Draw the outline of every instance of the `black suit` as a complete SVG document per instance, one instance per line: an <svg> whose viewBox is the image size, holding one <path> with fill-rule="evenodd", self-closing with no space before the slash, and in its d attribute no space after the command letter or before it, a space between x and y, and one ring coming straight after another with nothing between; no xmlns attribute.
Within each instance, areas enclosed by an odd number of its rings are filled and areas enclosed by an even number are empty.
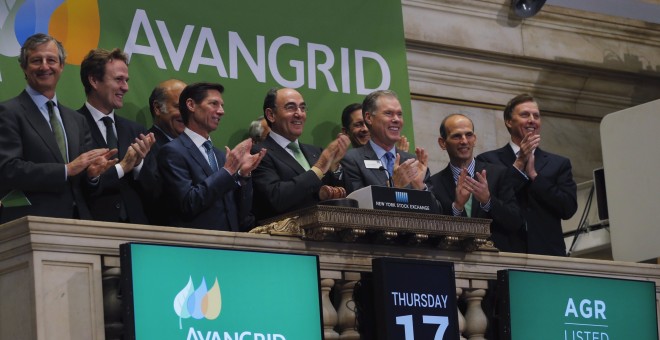
<svg viewBox="0 0 660 340"><path fill-rule="evenodd" d="M163 185L164 191L168 198L168 210L173 226L230 231L248 231L254 224L254 219L250 212L252 204L252 181L248 180L239 185L234 178L223 167L226 159L224 154L217 149L213 148L219 167L218 172L213 172L206 158L186 133L182 133L179 137L163 146L158 154L158 166L163 178Z"/></svg>
<svg viewBox="0 0 660 340"><path fill-rule="evenodd" d="M162 194L163 190L160 186L157 192L161 194L154 198L153 196L143 199L143 205L150 224L155 225L169 225L169 218L165 210L168 205L168 197ZM154 158L157 158L157 154L164 145L170 142L170 140L162 130L153 125L147 132L153 133L156 140L150 151ZM159 182L158 184L162 186L162 181L159 173Z"/></svg>
<svg viewBox="0 0 660 340"><path fill-rule="evenodd" d="M148 130L148 132L153 133L156 140L156 144L159 148L170 142L170 141L169 137L159 128L154 125Z"/></svg>
<svg viewBox="0 0 660 340"><path fill-rule="evenodd" d="M95 191L88 194L88 202L93 220L116 222L126 222L140 224L145 224L149 223L142 203L143 199L156 198L159 194L158 175L156 171L155 157L150 151L143 161L143 166L136 180L132 171L119 178L117 171L114 166L101 175L99 187ZM115 126L117 133L118 155L119 160L123 159L129 147L140 134L148 134L143 126L114 114ZM94 148L107 148L108 146L98 126L87 107L83 105L78 111L86 118L91 132Z"/></svg>
<svg viewBox="0 0 660 340"><path fill-rule="evenodd" d="M52 131L48 123L27 92L23 91L19 96L0 104L0 198L12 190L22 190L31 203L31 206L2 208L0 224L27 215L34 215L67 218L79 217L85 219L91 219L80 185L86 182L84 171L77 176L65 177L65 164ZM58 105L67 139L68 153L69 160L73 160L82 153L90 149L91 139L88 127L83 117L71 109Z"/></svg>
<svg viewBox="0 0 660 340"><path fill-rule="evenodd" d="M258 166L252 173L255 193L254 197L253 210L258 220L264 219L317 204L319 200L318 194L321 186L325 184L336 185L336 181L331 173L326 174L322 182L312 170L305 171L303 167L283 148L269 135L264 141L253 148L252 153L256 153L262 148L267 149L267 153ZM322 152L321 148L311 145L299 143L302 152L311 167L317 162Z"/></svg>
<svg viewBox="0 0 660 340"><path fill-rule="evenodd" d="M534 254L565 256L566 252L561 224L561 220L571 218L577 210L577 193L576 184L573 179L570 160L564 157L546 152L537 147L535 154L535 168L538 175L533 182L525 178L513 165L516 157L511 147L507 144L502 148L481 154L476 158L490 163L505 165L509 170L509 176L514 182L516 197L526 223L527 233L527 252Z"/></svg>
<svg viewBox="0 0 660 340"><path fill-rule="evenodd" d="M349 193L367 186L373 185L388 186L388 177L385 170L373 169L366 168L364 160L379 160L370 143L361 147L348 150L341 162L346 190ZM411 158L415 158L415 155L402 151L399 150L395 151L401 155L400 164ZM425 182L429 180L430 174L428 168L425 177Z"/></svg>
<svg viewBox="0 0 660 340"><path fill-rule="evenodd" d="M500 251L515 252L525 252L525 245L523 229L523 220L515 198L512 182L508 178L508 170L504 167L479 161L475 162L475 172L480 172L485 169L491 200L490 210L487 212L482 209L478 200L472 196L471 217L492 219L491 228L491 239ZM445 215L453 216L452 204L456 197L456 184L449 164L445 169L431 177L428 183L437 200L443 205ZM467 217L465 210L461 216Z"/></svg>

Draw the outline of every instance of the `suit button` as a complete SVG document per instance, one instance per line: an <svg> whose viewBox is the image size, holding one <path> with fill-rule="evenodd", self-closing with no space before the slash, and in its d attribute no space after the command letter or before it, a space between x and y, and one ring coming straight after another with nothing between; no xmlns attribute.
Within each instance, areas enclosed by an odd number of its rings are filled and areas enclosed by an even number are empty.
<svg viewBox="0 0 660 340"><path fill-rule="evenodd" d="M116 203L115 207L118 209L120 209L120 203Z"/></svg>

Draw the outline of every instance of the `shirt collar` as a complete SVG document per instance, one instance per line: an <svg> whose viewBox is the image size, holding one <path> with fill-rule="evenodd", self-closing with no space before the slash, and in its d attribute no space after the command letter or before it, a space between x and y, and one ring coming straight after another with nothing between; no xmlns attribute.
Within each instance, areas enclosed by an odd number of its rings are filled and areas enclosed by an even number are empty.
<svg viewBox="0 0 660 340"><path fill-rule="evenodd" d="M288 145L289 145L292 141L290 141L286 138L282 136L271 130L270 134L269 135L276 143L284 149L286 150ZM297 139L293 141L294 142L298 144L298 139Z"/></svg>
<svg viewBox="0 0 660 340"><path fill-rule="evenodd" d="M168 140L171 141L175 138L172 138L171 136L158 126L154 124L153 127L158 130L165 135Z"/></svg>
<svg viewBox="0 0 660 340"><path fill-rule="evenodd" d="M46 103L51 100L55 103L56 107L58 103L56 94L53 98L54 99L50 99L45 96L32 88L28 85L26 85L26 91L33 101L37 106L40 110L46 107Z"/></svg>
<svg viewBox="0 0 660 340"><path fill-rule="evenodd" d="M95 123L99 121L103 118L107 116L111 118L114 122L116 121L114 115L114 110L113 110L108 114L107 115L103 113L94 107L88 102L86 102L85 105L91 114L94 119Z"/></svg>
<svg viewBox="0 0 660 340"><path fill-rule="evenodd" d="M184 130L184 133L189 136L195 145L199 148L201 148L203 143L207 141L211 141L210 137L207 139L202 136L201 135L186 127Z"/></svg>
<svg viewBox="0 0 660 340"><path fill-rule="evenodd" d="M376 155L378 159L382 159L385 154L389 152L389 153L393 155L393 159L396 159L396 148L391 148L390 151L387 151L375 143L371 140L369 140L369 142Z"/></svg>
<svg viewBox="0 0 660 340"><path fill-rule="evenodd" d="M512 149L514 153L514 155L517 155L518 151L519 153L520 147L521 146L519 146L512 141L510 141L509 144Z"/></svg>
<svg viewBox="0 0 660 340"><path fill-rule="evenodd" d="M450 163L450 168L452 172L454 181L457 182L461 172L462 168L458 167L455 166ZM476 163L474 158L473 157L470 163L467 168L468 174L470 177L474 177L475 167L475 163Z"/></svg>

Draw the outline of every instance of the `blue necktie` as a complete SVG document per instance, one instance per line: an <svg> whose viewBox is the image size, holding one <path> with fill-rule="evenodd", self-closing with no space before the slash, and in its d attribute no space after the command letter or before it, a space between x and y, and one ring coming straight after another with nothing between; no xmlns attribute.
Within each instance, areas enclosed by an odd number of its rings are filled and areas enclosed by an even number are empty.
<svg viewBox="0 0 660 340"><path fill-rule="evenodd" d="M385 156L386 160L386 166L388 173L389 171L390 176L393 176L394 157L394 156L389 152L386 152L384 156Z"/></svg>
<svg viewBox="0 0 660 340"><path fill-rule="evenodd" d="M211 142L211 141L206 140L203 144L204 148L206 149L206 153L208 158L209 164L214 173L218 171L218 167L216 158L213 150L213 146Z"/></svg>

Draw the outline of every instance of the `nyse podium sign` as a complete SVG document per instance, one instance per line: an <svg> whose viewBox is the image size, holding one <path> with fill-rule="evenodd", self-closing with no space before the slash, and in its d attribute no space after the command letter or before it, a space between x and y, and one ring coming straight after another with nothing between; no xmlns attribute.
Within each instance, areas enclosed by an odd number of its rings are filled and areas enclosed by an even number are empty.
<svg viewBox="0 0 660 340"><path fill-rule="evenodd" d="M378 340L450 340L459 339L456 298L455 278L453 263L379 258L372 261L374 280L376 330Z"/></svg>
<svg viewBox="0 0 660 340"><path fill-rule="evenodd" d="M658 334L655 286L653 282L534 272L511 270L498 271L498 292L500 311L500 339L509 340L547 339L552 340L612 340L619 339L658 340Z"/></svg>

